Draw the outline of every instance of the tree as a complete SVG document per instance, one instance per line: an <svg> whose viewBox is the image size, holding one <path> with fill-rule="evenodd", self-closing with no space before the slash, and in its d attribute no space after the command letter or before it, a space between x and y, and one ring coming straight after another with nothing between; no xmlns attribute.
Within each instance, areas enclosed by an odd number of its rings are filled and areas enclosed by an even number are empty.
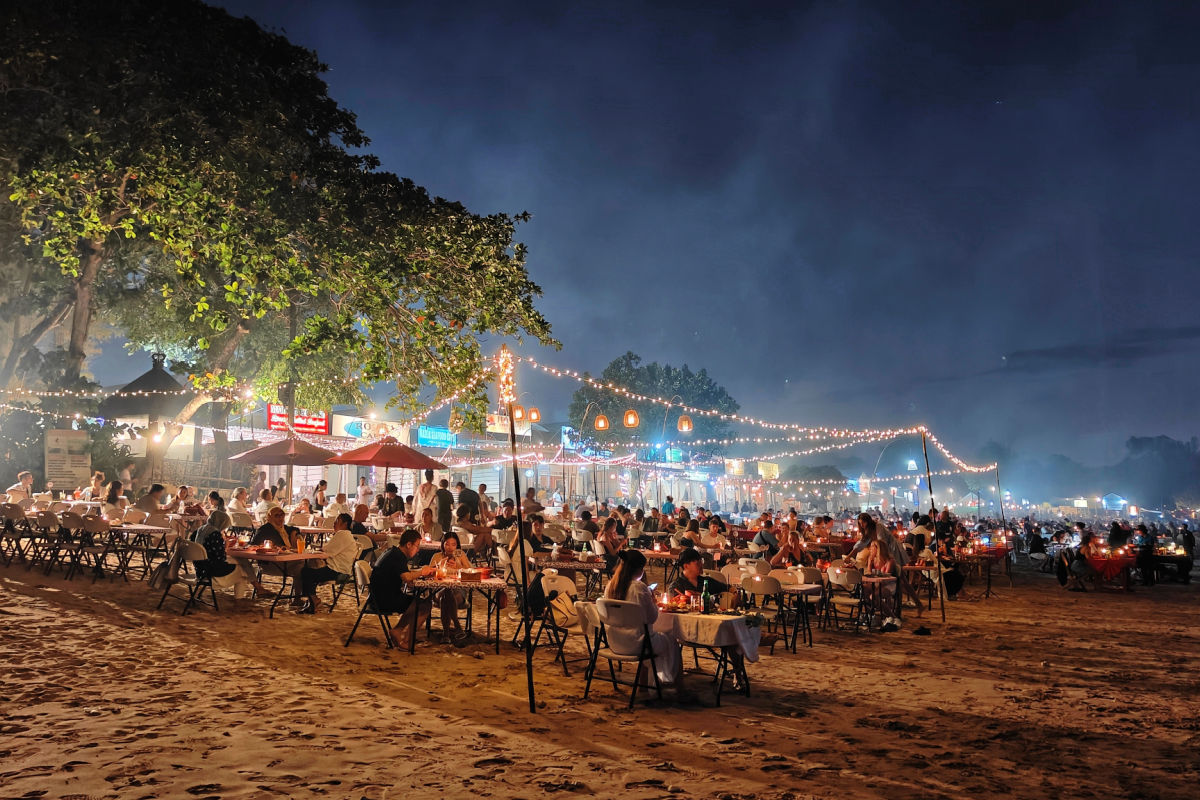
<svg viewBox="0 0 1200 800"><path fill-rule="evenodd" d="M352 114L329 99L317 56L258 26L197 2L94 4L51 1L9 7L0 21L0 172L29 244L59 272L45 275L41 315L28 330L51 327L67 313L71 331L61 383L69 387L79 381L89 331L98 308L127 326L134 344L173 349L194 371L197 396L173 421L166 442L208 401L230 401L229 390L241 381L255 381L259 395L278 396L279 378L303 366L350 383L347 392L382 379L396 382L392 406L414 411L429 388L441 397L459 390L483 368L479 335L529 335L552 345L548 324L532 305L541 290L526 276L524 247L514 242L515 227L526 215L478 215L379 169ZM467 424L480 427L487 402L482 386L460 399ZM295 318L298 335L279 339Z"/></svg>
<svg viewBox="0 0 1200 800"><path fill-rule="evenodd" d="M600 382L652 398L660 397L666 402L679 395L671 407L649 401L641 401L586 384L574 393L568 412L570 423L585 437L594 436L600 440L651 445L666 440L696 441L698 450L708 453L721 453L724 449L718 444L703 444L704 440L729 438L733 429L731 422L720 417L682 411L679 406L684 405L702 409L715 409L724 414L736 413L740 407L724 388L711 379L704 368L694 373L686 364L679 368L654 362L642 365L641 356L628 352L607 365L598 378ZM594 431L594 420L597 408L609 418L610 429L600 435ZM625 428L622 415L628 408L638 412L640 423L637 428ZM678 418L685 413L691 417L695 429L689 434L677 431ZM590 403L595 404L584 421L585 411Z"/></svg>

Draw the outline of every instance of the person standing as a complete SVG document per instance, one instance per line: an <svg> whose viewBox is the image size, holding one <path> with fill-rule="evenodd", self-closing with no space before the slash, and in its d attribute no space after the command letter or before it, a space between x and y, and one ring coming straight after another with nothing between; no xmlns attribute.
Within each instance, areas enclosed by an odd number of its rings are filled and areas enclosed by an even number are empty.
<svg viewBox="0 0 1200 800"><path fill-rule="evenodd" d="M417 488L410 511L414 515L414 519L419 520L424 509L429 508L436 513L436 496L438 487L433 483L434 471L428 468L424 473L425 481Z"/></svg>
<svg viewBox="0 0 1200 800"><path fill-rule="evenodd" d="M252 497L259 497L262 491L268 488L267 485L267 472L263 471L260 471L255 482L251 485L250 493Z"/></svg>
<svg viewBox="0 0 1200 800"><path fill-rule="evenodd" d="M370 504L374 497L374 490L368 483L366 476L361 476L356 490L356 498L357 504Z"/></svg>
<svg viewBox="0 0 1200 800"><path fill-rule="evenodd" d="M488 525L494 517L492 506L490 498L487 494L487 485L481 483L478 488L479 504L479 522L483 525Z"/></svg>
<svg viewBox="0 0 1200 800"><path fill-rule="evenodd" d="M660 510L662 515L669 517L675 515L676 508L671 495L668 495Z"/></svg>
<svg viewBox="0 0 1200 800"><path fill-rule="evenodd" d="M468 510L468 518L473 522L478 523L480 516L480 495L476 492L466 487L464 481L460 481L455 485L458 492L458 503L460 507L465 506Z"/></svg>
<svg viewBox="0 0 1200 800"><path fill-rule="evenodd" d="M449 490L449 483L447 479L440 479L439 487L435 493L435 516L443 531L451 530L453 518L452 514L454 502L453 494Z"/></svg>

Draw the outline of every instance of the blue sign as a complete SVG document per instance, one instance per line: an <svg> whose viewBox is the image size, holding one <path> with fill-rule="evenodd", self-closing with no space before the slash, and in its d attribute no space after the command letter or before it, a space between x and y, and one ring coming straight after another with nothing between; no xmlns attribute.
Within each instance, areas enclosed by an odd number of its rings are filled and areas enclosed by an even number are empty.
<svg viewBox="0 0 1200 800"><path fill-rule="evenodd" d="M417 444L421 446L438 448L457 447L457 435L447 428L421 425L417 431Z"/></svg>
<svg viewBox="0 0 1200 800"><path fill-rule="evenodd" d="M683 452L681 449L673 448L667 448L665 454L665 461L671 463L681 463L683 460Z"/></svg>

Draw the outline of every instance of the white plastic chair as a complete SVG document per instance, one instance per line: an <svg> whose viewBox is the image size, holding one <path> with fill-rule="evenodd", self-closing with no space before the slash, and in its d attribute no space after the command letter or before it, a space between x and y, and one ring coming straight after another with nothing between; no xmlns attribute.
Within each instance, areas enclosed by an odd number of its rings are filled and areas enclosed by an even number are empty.
<svg viewBox="0 0 1200 800"><path fill-rule="evenodd" d="M632 690L629 701L629 709L633 707L642 679L643 670L647 662L653 675L658 698L662 698L662 688L658 675L650 628L644 609L637 603L612 600L601 597L596 601L596 609L604 631L603 640L593 653L587 672L584 698L587 699L597 660L602 658L608 661L611 681L615 689L619 686L613 663L636 663L637 667L631 684ZM617 629L631 636L631 640L621 642L622 647L618 649L613 648L608 632Z"/></svg>

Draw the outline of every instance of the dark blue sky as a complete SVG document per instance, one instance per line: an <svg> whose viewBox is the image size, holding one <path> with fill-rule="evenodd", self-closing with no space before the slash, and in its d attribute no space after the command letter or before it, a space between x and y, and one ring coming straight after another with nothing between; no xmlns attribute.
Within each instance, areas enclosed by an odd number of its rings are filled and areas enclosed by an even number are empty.
<svg viewBox="0 0 1200 800"><path fill-rule="evenodd" d="M565 349L541 354L552 363L596 372L628 348L648 359L708 368L753 415L812 424L887 426L925 422L965 458L991 437L1027 452L1062 452L1090 461L1115 459L1129 434L1193 435L1198 345L1200 129L1197 17L1189 4L939 3L681 4L677 7L425 3L247 2L223 4L317 51L327 64L332 96L357 113L385 167L480 212L529 210L534 219L519 232L530 248L529 271L546 292L541 305ZM561 415L574 385L534 378L520 376L550 418Z"/></svg>

